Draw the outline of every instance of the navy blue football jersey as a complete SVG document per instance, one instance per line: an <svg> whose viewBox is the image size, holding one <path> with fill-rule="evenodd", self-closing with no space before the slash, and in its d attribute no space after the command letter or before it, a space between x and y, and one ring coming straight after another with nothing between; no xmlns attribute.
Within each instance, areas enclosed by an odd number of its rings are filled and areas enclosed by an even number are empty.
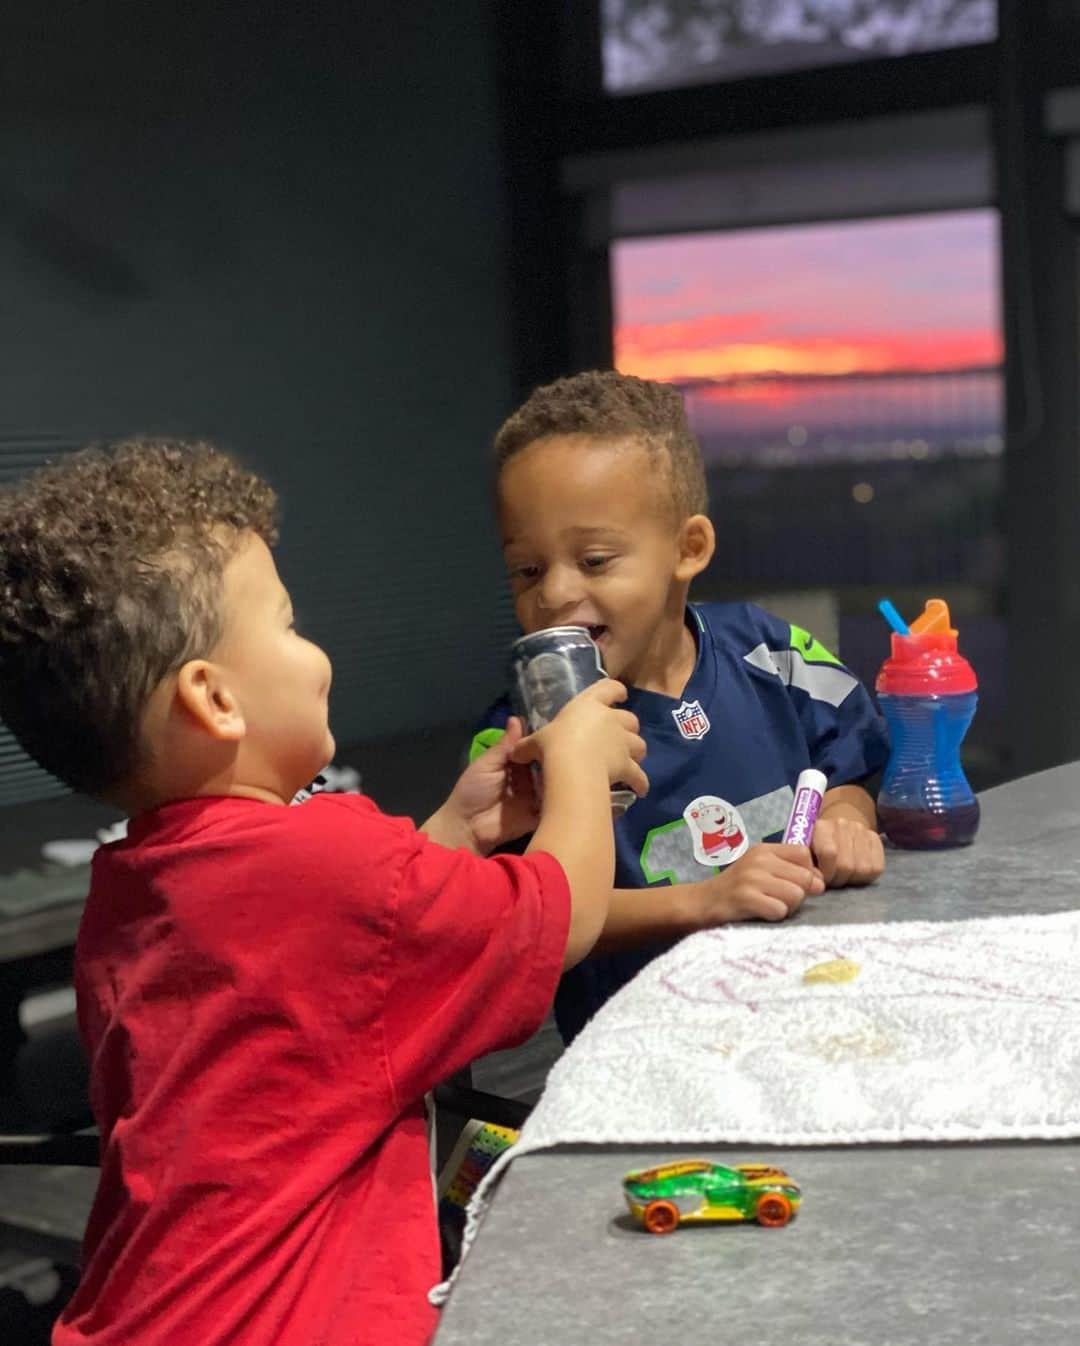
<svg viewBox="0 0 1080 1346"><path fill-rule="evenodd" d="M798 775L809 766L823 771L831 787L866 779L884 766L888 751L887 732L869 694L856 677L808 633L748 603L690 604L686 620L695 634L698 660L680 699L631 686L626 706L638 716L649 753L644 763L651 790L616 821L616 889L697 881L723 869L759 841L778 840L786 824ZM568 1042L608 997L662 950L655 947L588 959L564 975L555 1004L560 1032ZM491 744L507 721L508 703L503 699L492 708L474 742L474 753Z"/></svg>

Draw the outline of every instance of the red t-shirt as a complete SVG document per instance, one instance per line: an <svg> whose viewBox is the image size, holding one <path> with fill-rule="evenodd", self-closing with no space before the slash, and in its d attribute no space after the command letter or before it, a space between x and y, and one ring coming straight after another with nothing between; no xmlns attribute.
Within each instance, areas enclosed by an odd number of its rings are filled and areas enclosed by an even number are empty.
<svg viewBox="0 0 1080 1346"><path fill-rule="evenodd" d="M523 1040L544 1018L559 978L569 919L569 892L561 866L548 854L486 859L431 843L407 821L388 817L362 796L323 795L289 808L234 797L181 801L132 820L127 839L99 849L76 952L79 1017L91 1062L91 1099L102 1137L102 1177L86 1234L82 1282L54 1330L53 1346L408 1346L428 1340L436 1321L425 1294L439 1277L439 1254L423 1097L435 1084L482 1053Z"/></svg>

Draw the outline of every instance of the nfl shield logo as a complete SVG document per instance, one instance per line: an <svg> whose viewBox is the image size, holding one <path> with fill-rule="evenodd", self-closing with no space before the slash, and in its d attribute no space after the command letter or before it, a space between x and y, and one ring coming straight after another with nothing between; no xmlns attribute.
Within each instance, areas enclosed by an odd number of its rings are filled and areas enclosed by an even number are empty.
<svg viewBox="0 0 1080 1346"><path fill-rule="evenodd" d="M692 740L701 738L710 730L710 722L700 702L696 700L691 702L683 701L679 707L671 712L681 734L685 739Z"/></svg>

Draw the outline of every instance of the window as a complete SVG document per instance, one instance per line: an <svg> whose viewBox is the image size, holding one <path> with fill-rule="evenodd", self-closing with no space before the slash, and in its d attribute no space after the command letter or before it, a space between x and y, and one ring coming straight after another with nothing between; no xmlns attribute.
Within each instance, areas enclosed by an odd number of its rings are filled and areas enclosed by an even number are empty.
<svg viewBox="0 0 1080 1346"><path fill-rule="evenodd" d="M841 653L863 678L872 681L884 649L883 625L874 610L877 598L888 593L913 617L926 597L940 595L951 602L973 662L985 669L1003 663L1001 489L1004 420L997 211L987 208L906 217L621 240L612 245L616 367L625 371L680 386L705 458L718 545L715 560L696 591L704 598L826 588L838 601ZM979 734L994 739L1004 711L1000 678L981 705Z"/></svg>
<svg viewBox="0 0 1080 1346"><path fill-rule="evenodd" d="M740 78L993 41L997 31L997 0L602 0L604 84L609 93L624 93Z"/></svg>
<svg viewBox="0 0 1080 1346"><path fill-rule="evenodd" d="M797 467L832 462L858 463L996 457L1002 448L1002 343L998 308L996 211L979 210L904 219L738 231L618 242L612 245L616 365L625 372L677 383L683 390L708 463L719 466Z"/></svg>

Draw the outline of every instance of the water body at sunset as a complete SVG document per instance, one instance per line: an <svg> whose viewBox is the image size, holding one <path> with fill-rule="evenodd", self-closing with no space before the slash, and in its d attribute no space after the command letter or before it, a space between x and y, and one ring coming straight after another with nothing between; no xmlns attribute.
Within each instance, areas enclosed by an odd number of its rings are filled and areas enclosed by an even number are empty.
<svg viewBox="0 0 1080 1346"><path fill-rule="evenodd" d="M897 219L622 241L613 247L616 364L622 371L675 383L684 389L693 421L709 460L751 458L779 463L841 458L999 453L1003 415L996 213L986 210Z"/></svg>

